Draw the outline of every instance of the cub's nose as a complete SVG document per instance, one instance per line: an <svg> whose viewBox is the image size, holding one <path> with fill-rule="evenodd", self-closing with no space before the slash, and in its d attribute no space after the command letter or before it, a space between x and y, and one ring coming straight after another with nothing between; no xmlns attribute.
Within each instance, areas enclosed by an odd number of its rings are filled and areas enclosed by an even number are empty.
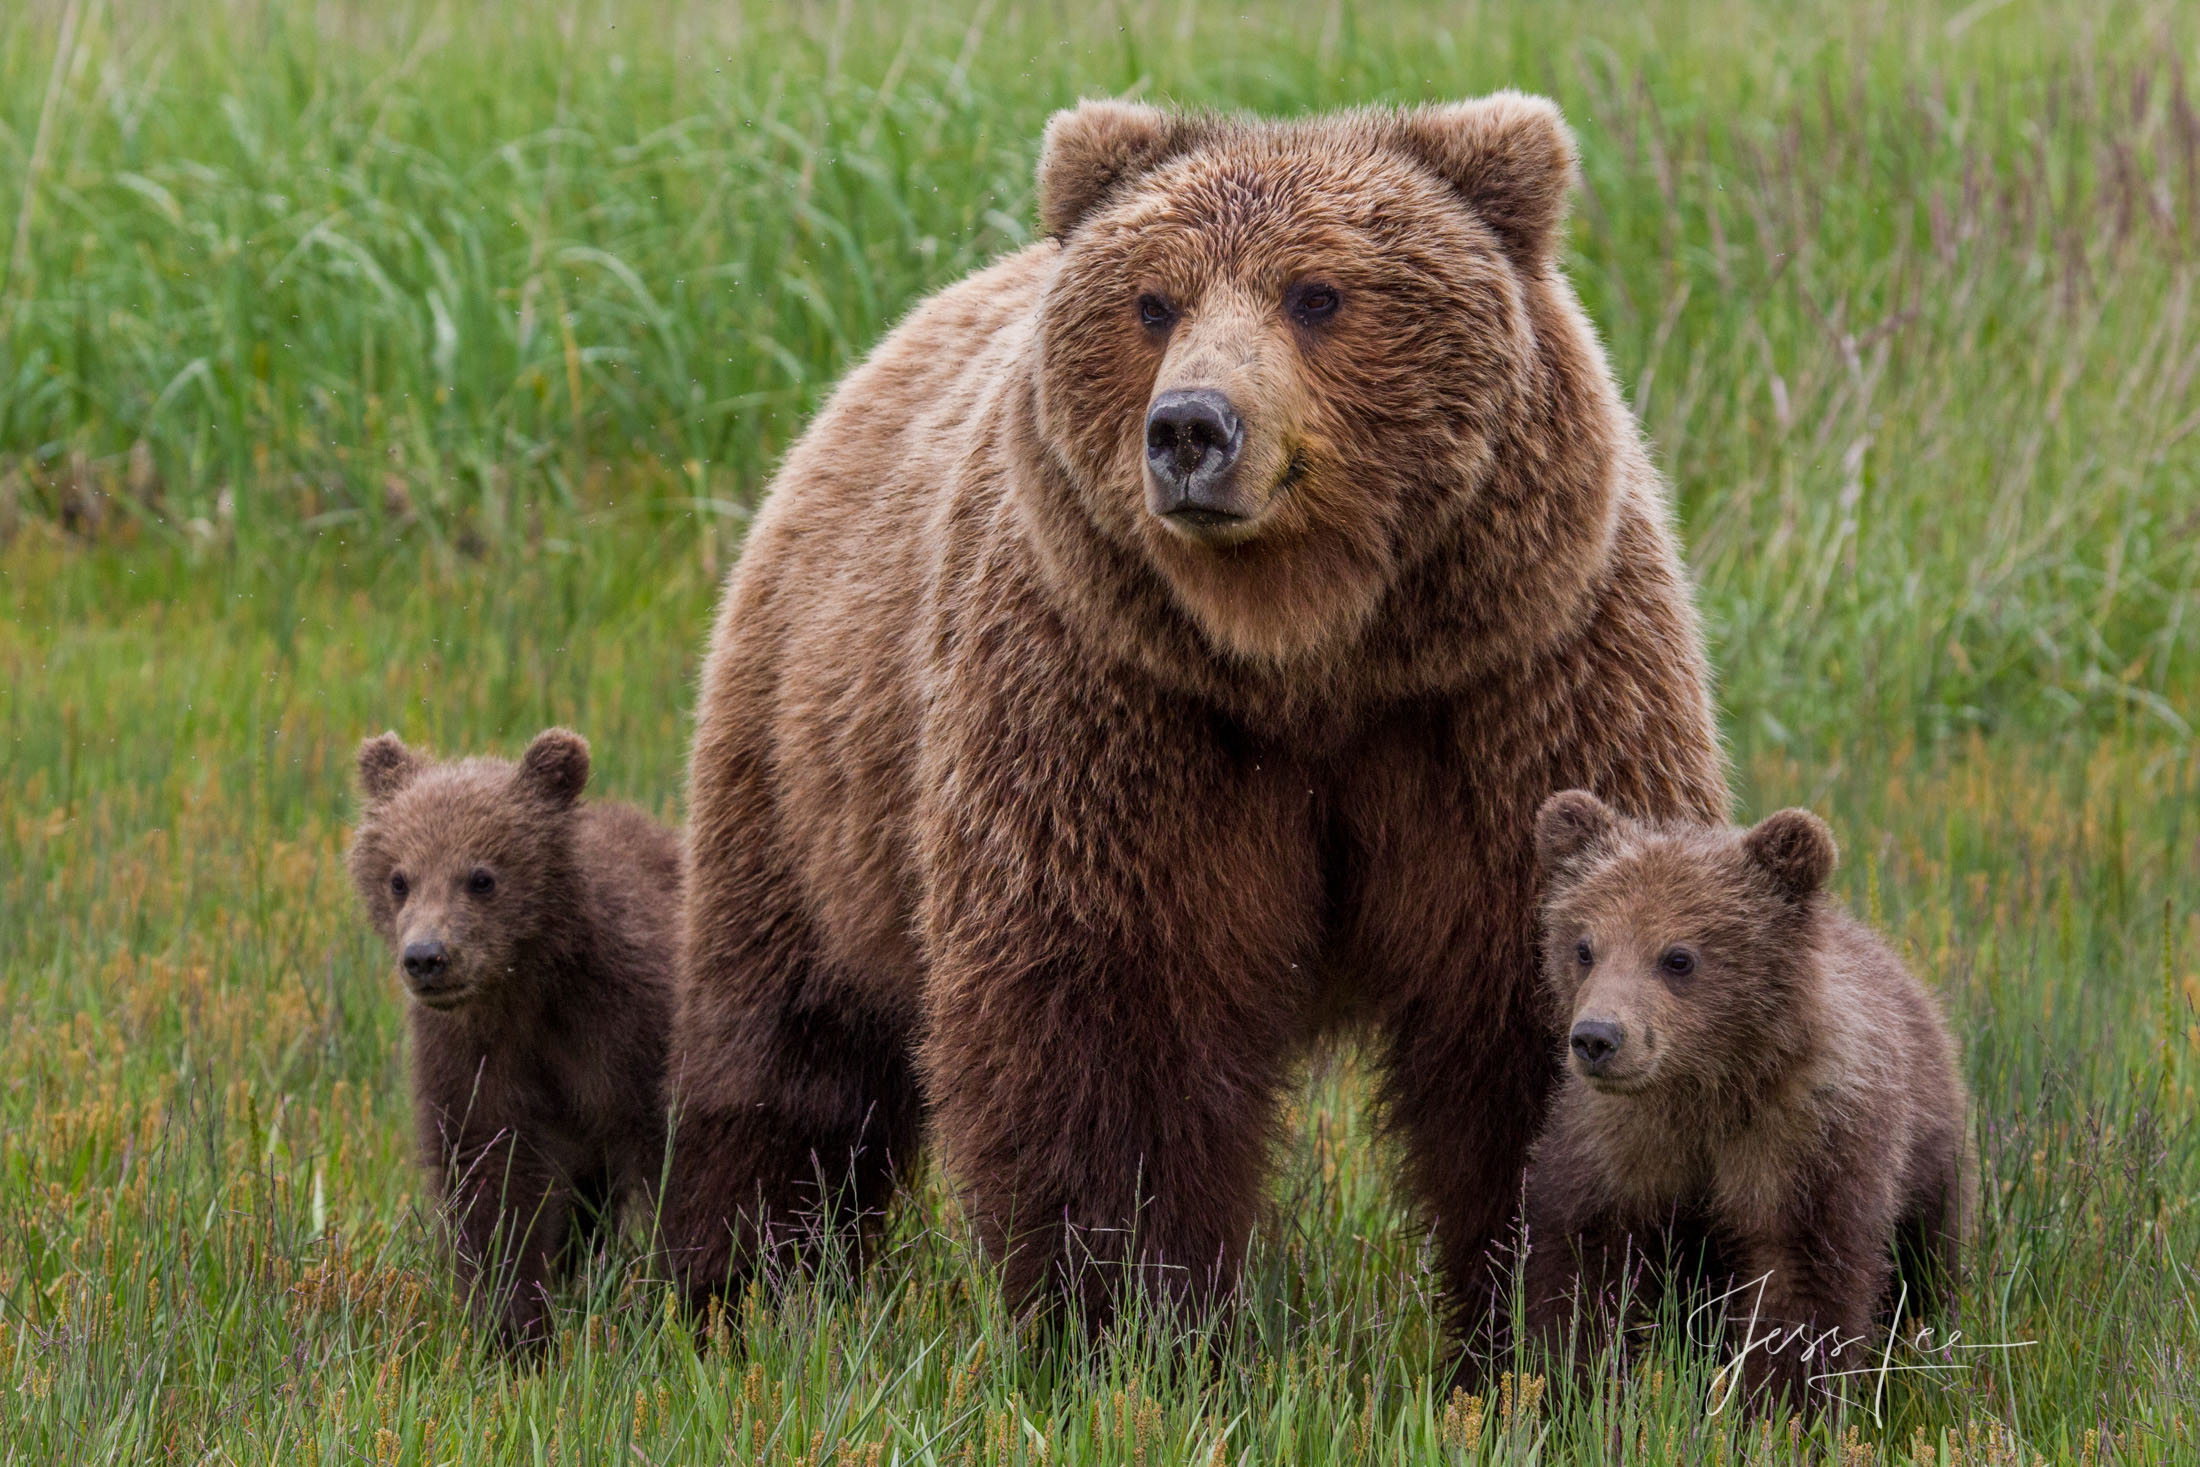
<svg viewBox="0 0 2200 1467"><path fill-rule="evenodd" d="M1584 1020L1574 1025L1570 1034L1570 1043L1573 1054L1589 1075L1600 1075L1613 1058L1619 1053L1624 1041L1624 1031L1618 1023L1604 1020Z"/></svg>
<svg viewBox="0 0 2200 1467"><path fill-rule="evenodd" d="M446 944L439 940L421 940L408 943L403 950L401 962L407 976L415 985L430 984L442 976L449 964L449 952Z"/></svg>
<svg viewBox="0 0 2200 1467"><path fill-rule="evenodd" d="M1206 524L1243 518L1230 504L1226 492L1229 474L1239 458L1244 438L1243 423L1226 397L1214 389L1184 389L1165 392L1153 399L1146 422L1147 459L1161 492L1154 508L1164 515L1183 515L1198 523Z"/></svg>

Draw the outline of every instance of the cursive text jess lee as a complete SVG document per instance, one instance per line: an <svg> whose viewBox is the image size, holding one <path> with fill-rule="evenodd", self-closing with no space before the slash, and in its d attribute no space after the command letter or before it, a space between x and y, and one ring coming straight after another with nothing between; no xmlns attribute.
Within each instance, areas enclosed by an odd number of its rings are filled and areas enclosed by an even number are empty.
<svg viewBox="0 0 2200 1467"><path fill-rule="evenodd" d="M1853 1406L1840 1382L1869 1378L1874 1383L1868 1406L1874 1425L1883 1424L1881 1414L1887 1380L1897 1373L1946 1374L1962 1368L1957 1356L2027 1348L2037 1342L1969 1343L1960 1330L1942 1336L1930 1325L1920 1326L1904 1340L1899 1329L1907 1286L1899 1294L1884 1338L1876 1343L1866 1337L1847 1335L1837 1328L1818 1330L1807 1324L1769 1325L1760 1321L1763 1296L1770 1272L1702 1302L1688 1315L1687 1332L1691 1343L1715 1349L1722 1340L1702 1337L1701 1326L1713 1311L1748 1293L1751 1310L1732 1355L1712 1376L1709 1415L1720 1415L1737 1395L1751 1354L1770 1359L1790 1354L1807 1366L1815 1361L1824 1366L1806 1378Z"/></svg>

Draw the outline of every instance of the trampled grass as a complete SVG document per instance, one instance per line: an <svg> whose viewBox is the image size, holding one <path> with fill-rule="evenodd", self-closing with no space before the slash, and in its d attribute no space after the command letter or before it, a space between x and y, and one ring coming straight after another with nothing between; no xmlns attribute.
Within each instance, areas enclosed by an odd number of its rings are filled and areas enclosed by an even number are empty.
<svg viewBox="0 0 2200 1467"><path fill-rule="evenodd" d="M802 6L772 13L521 1L497 7L35 0L0 21L0 886L0 1458L19 1460L1024 1462L2200 1460L2200 1138L2200 797L2194 611L2200 549L2200 140L2193 17L2171 6L1836 10L1778 7L1272 9ZM498 1364L451 1303L407 1153L399 1000L342 884L351 744L385 725L441 748L516 745L553 720L592 736L603 788L676 814L695 653L747 505L818 395L918 294L1023 239L1043 115L1079 93L1125 91L1279 111L1511 86L1557 94L1582 135L1586 176L1570 261L1675 484L1748 809L1812 803L1845 839L1842 886L1937 984L1965 1039L1984 1167L1980 1244L1953 1351L1900 1350L1881 1405L1811 1429L1714 1415L1702 1360L1657 1359L1608 1400L1567 1402L1529 1377L1483 1399L1451 1398L1421 1239L1389 1189L1350 1053L1310 1075L1243 1305L1205 1348L1146 1322L1089 1357L1043 1347L1008 1319L937 1178L896 1220L893 1251L859 1284L754 1293L700 1351L630 1246L573 1288L563 1347L539 1374Z"/></svg>

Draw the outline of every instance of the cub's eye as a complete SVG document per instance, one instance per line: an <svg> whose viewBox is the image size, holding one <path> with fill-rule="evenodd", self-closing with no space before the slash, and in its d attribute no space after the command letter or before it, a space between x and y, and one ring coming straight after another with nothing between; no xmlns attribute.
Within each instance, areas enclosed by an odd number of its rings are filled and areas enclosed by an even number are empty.
<svg viewBox="0 0 2200 1467"><path fill-rule="evenodd" d="M1335 287L1324 284L1309 284L1295 287L1287 298L1287 307L1294 318L1303 326L1318 326L1336 314L1340 304L1340 295Z"/></svg>
<svg viewBox="0 0 2200 1467"><path fill-rule="evenodd" d="M1592 965L1594 961L1594 954L1590 942L1585 939L1578 942L1575 953L1578 963L1584 966Z"/></svg>
<svg viewBox="0 0 2200 1467"><path fill-rule="evenodd" d="M390 890L394 899L400 902L404 901L409 893L409 882L402 872L393 872L389 879Z"/></svg>
<svg viewBox="0 0 2200 1467"><path fill-rule="evenodd" d="M1660 960L1660 969L1667 977L1682 978L1692 975L1696 966L1696 956L1686 948L1674 948L1668 950Z"/></svg>
<svg viewBox="0 0 2200 1467"><path fill-rule="evenodd" d="M1164 328L1173 322L1177 313L1175 308L1165 297L1149 293L1140 296L1137 303L1138 316L1142 325L1152 329Z"/></svg>
<svg viewBox="0 0 2200 1467"><path fill-rule="evenodd" d="M494 890L496 883L492 874L485 869L477 868L470 873L467 882L467 890L472 894L478 896L486 896Z"/></svg>

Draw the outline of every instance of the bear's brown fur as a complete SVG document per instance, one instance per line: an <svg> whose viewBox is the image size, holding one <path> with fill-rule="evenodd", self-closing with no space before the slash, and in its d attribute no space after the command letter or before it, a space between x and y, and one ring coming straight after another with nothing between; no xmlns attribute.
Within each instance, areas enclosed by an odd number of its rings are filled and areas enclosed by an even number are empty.
<svg viewBox="0 0 2200 1467"><path fill-rule="evenodd" d="M1539 814L1536 844L1551 881L1544 917L1545 982L1570 1049L1568 1072L1532 1158L1527 1191L1526 1310L1543 1343L1589 1365L1622 1307L1653 1306L1677 1267L1700 1274L1691 1321L1726 1315L1743 1355L1737 1385L1806 1404L1813 1375L1868 1369L1876 1357L1872 1328L1902 1298L1926 1311L1945 1304L1956 1277L1966 1101L1950 1036L1935 1001L1885 944L1822 889L1837 856L1830 832L1810 811L1784 810L1751 829L1631 821L1582 790L1555 795Z"/></svg>
<svg viewBox="0 0 2200 1467"><path fill-rule="evenodd" d="M464 1285L514 1345L540 1345L547 1327L547 1287L561 1266L626 1203L652 1197L663 1167L666 1122L662 1088L681 878L678 836L630 805L579 801L589 773L589 749L579 735L557 728L538 735L517 765L483 757L439 764L417 755L390 732L365 741L357 757L365 810L348 858L351 875L369 919L390 947L408 991L418 1149L449 1210Z"/></svg>
<svg viewBox="0 0 2200 1467"><path fill-rule="evenodd" d="M1265 123L1089 102L1049 124L1039 176L1046 239L922 304L842 385L783 466L720 604L691 759L690 907L673 1046L680 1128L667 1225L692 1289L720 1287L821 1207L858 1219L885 1204L929 1120L1013 1298L1075 1296L1102 1323L1128 1264L1172 1297L1202 1298L1231 1279L1261 1198L1280 1092L1307 1043L1346 1022L1378 1031L1388 1106L1469 1320L1492 1301L1489 1246L1508 1220L1553 1072L1536 1000L1533 810L1552 789L1591 783L1641 814L1722 818L1727 800L1699 636L1659 482L1557 259L1573 144L1551 104L1511 93L1458 105ZM1232 409L1237 439L1171 437L1156 404L1202 396Z"/></svg>

